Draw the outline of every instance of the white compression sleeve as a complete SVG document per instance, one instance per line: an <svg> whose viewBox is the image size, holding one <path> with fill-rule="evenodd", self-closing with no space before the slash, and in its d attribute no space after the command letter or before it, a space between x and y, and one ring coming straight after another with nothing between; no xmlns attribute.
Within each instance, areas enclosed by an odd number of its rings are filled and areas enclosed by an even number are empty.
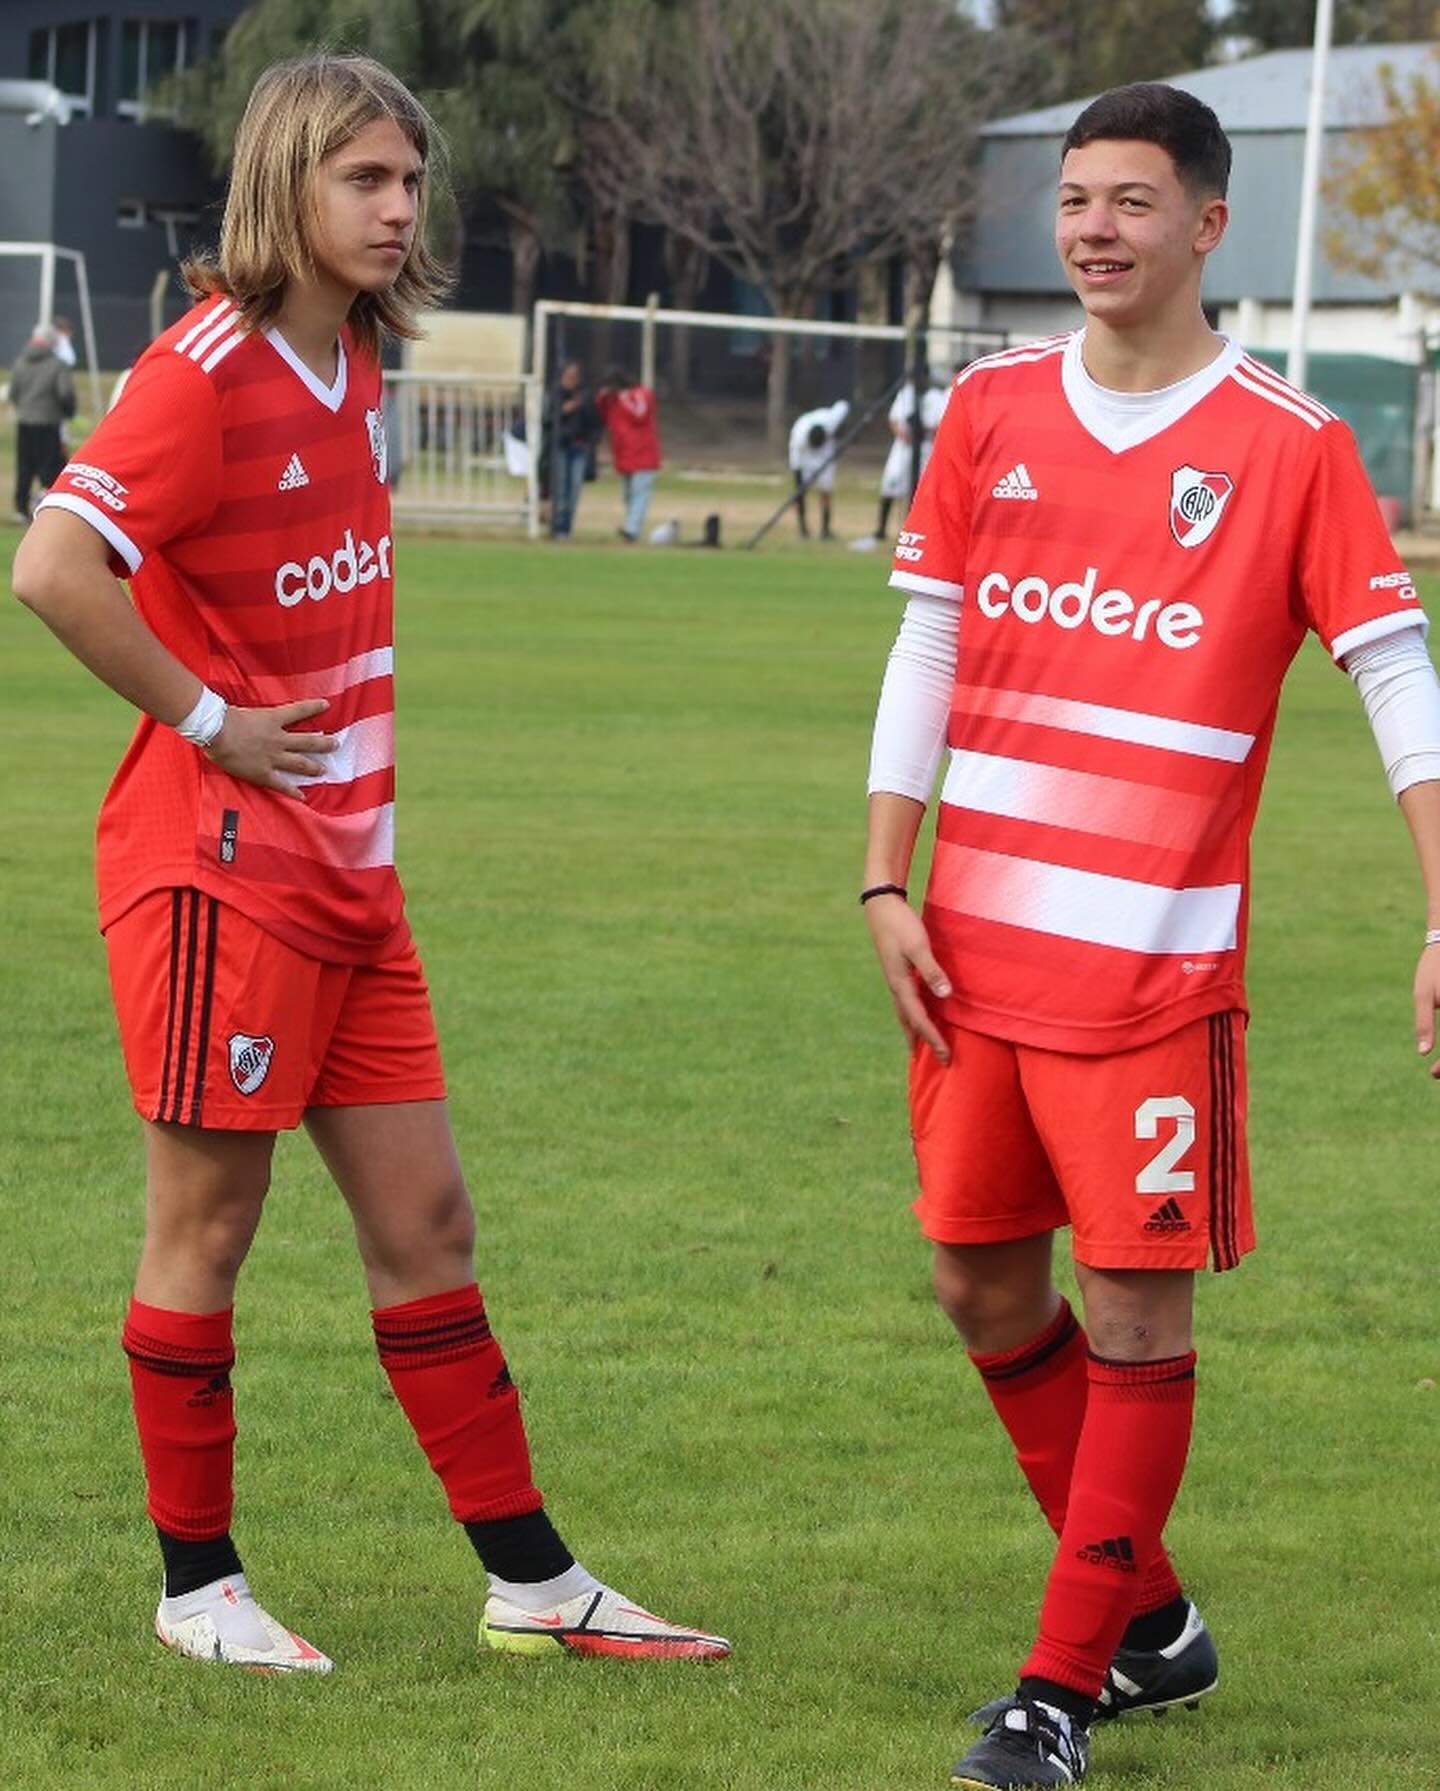
<svg viewBox="0 0 1440 1791"><path fill-rule="evenodd" d="M944 745L957 661L960 599L918 594L910 596L885 672L875 720L867 791L899 794L929 803Z"/></svg>
<svg viewBox="0 0 1440 1791"><path fill-rule="evenodd" d="M1391 789L1396 798L1412 784L1440 778L1440 682L1425 646L1422 629L1408 627L1344 655L1342 663L1358 688L1379 749Z"/></svg>

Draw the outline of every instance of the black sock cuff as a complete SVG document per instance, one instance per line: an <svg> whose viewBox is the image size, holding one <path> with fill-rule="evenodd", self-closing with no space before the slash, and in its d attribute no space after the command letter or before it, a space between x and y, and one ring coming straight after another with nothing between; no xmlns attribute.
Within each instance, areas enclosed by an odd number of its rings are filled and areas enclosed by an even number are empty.
<svg viewBox="0 0 1440 1791"><path fill-rule="evenodd" d="M555 1529L546 1511L542 1507L513 1517L466 1522L463 1527L487 1571L498 1578L519 1583L531 1583L556 1577L574 1564L574 1558Z"/></svg>
<svg viewBox="0 0 1440 1791"><path fill-rule="evenodd" d="M1036 1677L1023 1677L1019 1683L1016 1696L1034 1702L1041 1702L1061 1711L1080 1727L1089 1728L1098 1705L1096 1699L1047 1679Z"/></svg>
<svg viewBox="0 0 1440 1791"><path fill-rule="evenodd" d="M178 1597L220 1579L242 1573L243 1569L238 1553L228 1531L217 1537L194 1541L178 1538L157 1526L156 1530L164 1562L164 1589L166 1597Z"/></svg>
<svg viewBox="0 0 1440 1791"><path fill-rule="evenodd" d="M1133 1617L1123 1635L1120 1645L1126 1649L1152 1651L1161 1649L1176 1641L1184 1630L1189 1615L1189 1599L1182 1593L1159 1608Z"/></svg>

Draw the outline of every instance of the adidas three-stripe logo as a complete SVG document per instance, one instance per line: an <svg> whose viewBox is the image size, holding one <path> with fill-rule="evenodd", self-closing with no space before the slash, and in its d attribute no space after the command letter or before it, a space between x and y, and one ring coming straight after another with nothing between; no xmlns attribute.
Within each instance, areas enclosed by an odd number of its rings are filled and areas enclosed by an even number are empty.
<svg viewBox="0 0 1440 1791"><path fill-rule="evenodd" d="M1149 1217L1144 1226L1145 1231L1154 1234L1170 1235L1191 1231L1191 1226L1177 1200L1171 1197Z"/></svg>
<svg viewBox="0 0 1440 1791"><path fill-rule="evenodd" d="M293 453L278 483L277 490L286 491L305 486L310 483L309 477L297 453Z"/></svg>
<svg viewBox="0 0 1440 1791"><path fill-rule="evenodd" d="M1090 1563L1124 1573L1133 1574L1136 1570L1136 1561L1132 1540L1126 1535L1089 1544L1076 1551L1077 1557Z"/></svg>
<svg viewBox="0 0 1440 1791"><path fill-rule="evenodd" d="M1032 481L1025 463L1018 463L992 488L992 496L1001 499L1028 501L1038 501L1039 494Z"/></svg>

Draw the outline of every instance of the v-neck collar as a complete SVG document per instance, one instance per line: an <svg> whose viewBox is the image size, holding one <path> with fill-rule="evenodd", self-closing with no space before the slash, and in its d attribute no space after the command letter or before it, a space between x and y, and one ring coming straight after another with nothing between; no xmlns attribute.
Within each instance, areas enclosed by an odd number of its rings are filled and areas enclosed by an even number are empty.
<svg viewBox="0 0 1440 1791"><path fill-rule="evenodd" d="M277 328L264 331L266 339L317 400L333 413L338 413L346 396L348 377L348 364L343 337L337 341L337 367L333 383L327 387L295 352Z"/></svg>
<svg viewBox="0 0 1440 1791"><path fill-rule="evenodd" d="M1180 420L1230 376L1244 352L1232 338L1221 336L1222 348L1211 364L1173 385L1152 393L1115 393L1097 386L1083 366L1082 352L1085 333L1083 329L1071 335L1063 352L1061 374L1063 392L1080 427L1113 454L1120 454L1154 439ZM1135 400L1136 419L1131 423L1118 425L1095 398L1096 389L1105 390L1110 399Z"/></svg>

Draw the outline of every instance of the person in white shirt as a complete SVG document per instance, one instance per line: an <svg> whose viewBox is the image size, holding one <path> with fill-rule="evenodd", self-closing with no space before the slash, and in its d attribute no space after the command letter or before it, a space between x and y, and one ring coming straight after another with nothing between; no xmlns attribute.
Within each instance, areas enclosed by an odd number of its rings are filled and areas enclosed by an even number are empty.
<svg viewBox="0 0 1440 1791"><path fill-rule="evenodd" d="M796 513L800 537L807 540L810 534L806 509L806 493L812 486L819 492L821 512L821 539L833 539L832 502L836 453L835 439L848 416L850 407L846 399L805 412L793 424L789 438L788 463L794 477Z"/></svg>

